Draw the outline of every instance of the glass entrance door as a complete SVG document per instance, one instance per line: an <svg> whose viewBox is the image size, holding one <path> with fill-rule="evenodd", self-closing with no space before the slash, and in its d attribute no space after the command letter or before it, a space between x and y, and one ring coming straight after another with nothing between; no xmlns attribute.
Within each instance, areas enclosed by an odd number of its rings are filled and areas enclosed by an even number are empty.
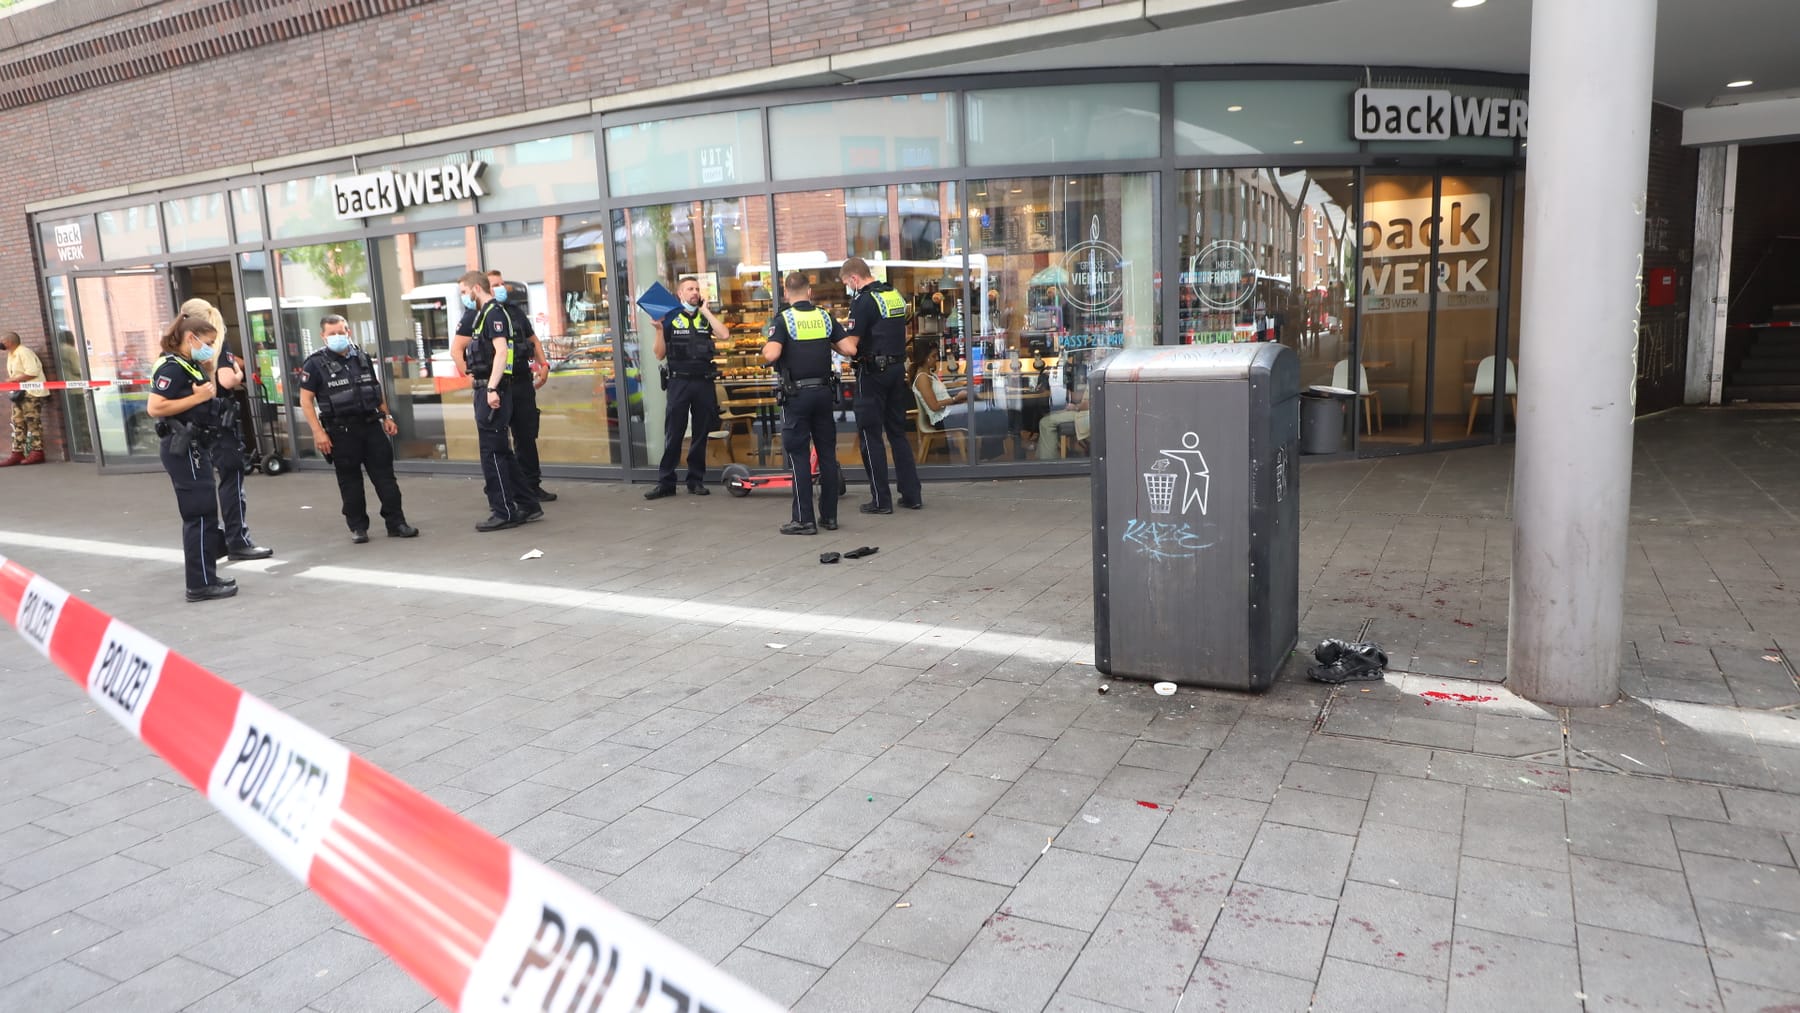
<svg viewBox="0 0 1800 1013"><path fill-rule="evenodd" d="M160 468L159 445L154 422L148 415L149 380L160 351L161 335L173 318L175 308L166 270L149 268L108 274L75 277L77 318L87 353L87 377L94 381L114 381L120 383L93 389L91 395L102 468L109 470L144 471Z"/></svg>
<svg viewBox="0 0 1800 1013"><path fill-rule="evenodd" d="M1494 382L1510 372L1496 360L1500 311L1503 187L1501 176L1367 175L1364 187L1360 231L1359 354L1355 376L1341 364L1333 382L1356 391L1359 445L1376 451L1462 442L1471 438L1477 421L1471 409L1490 403Z"/></svg>

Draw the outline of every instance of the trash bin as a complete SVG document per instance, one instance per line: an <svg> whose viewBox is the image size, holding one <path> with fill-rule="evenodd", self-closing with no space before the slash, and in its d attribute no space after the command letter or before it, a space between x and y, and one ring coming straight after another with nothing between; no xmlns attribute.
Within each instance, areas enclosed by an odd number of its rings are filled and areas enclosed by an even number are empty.
<svg viewBox="0 0 1800 1013"><path fill-rule="evenodd" d="M1107 359L1092 373L1092 418L1096 665L1106 675L1256 691L1269 686L1297 639L1299 528L1298 499L1299 367L1293 350L1273 342L1124 350Z"/></svg>
<svg viewBox="0 0 1800 1013"><path fill-rule="evenodd" d="M1302 393L1300 401L1300 453L1309 455L1342 453L1346 448L1350 408L1356 396L1350 389L1315 384Z"/></svg>

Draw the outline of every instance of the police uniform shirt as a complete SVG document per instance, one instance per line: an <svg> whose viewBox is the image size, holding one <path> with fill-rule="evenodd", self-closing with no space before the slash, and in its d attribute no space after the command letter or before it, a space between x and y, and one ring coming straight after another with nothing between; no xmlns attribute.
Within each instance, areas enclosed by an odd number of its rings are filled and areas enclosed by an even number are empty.
<svg viewBox="0 0 1800 1013"><path fill-rule="evenodd" d="M830 354L833 346L848 335L839 322L809 301L800 301L778 314L769 339L782 345L782 351L777 363L792 380L830 377L832 371ZM808 332L815 326L812 321L822 320L826 323L817 326L822 338L810 338ZM790 317L802 334L796 336L790 329Z"/></svg>
<svg viewBox="0 0 1800 1013"><path fill-rule="evenodd" d="M353 346L341 357L324 348L316 350L302 363L300 387L314 394L316 408L322 423L353 421L356 415L363 413L374 414L380 411L381 398L379 380L374 373L373 364L360 349ZM331 407L331 395L329 391L333 370L328 366L327 356L343 366L342 374L337 378L353 385L358 385L365 367L372 382L369 386L371 396L359 401L351 413L352 419L339 419Z"/></svg>
<svg viewBox="0 0 1800 1013"><path fill-rule="evenodd" d="M155 394L173 401L177 401L193 396L195 386L208 381L201 367L179 356L162 356L154 368L150 387ZM170 418L195 425L212 425L216 418L214 406L209 402L189 409Z"/></svg>
<svg viewBox="0 0 1800 1013"><path fill-rule="evenodd" d="M518 359L516 349L519 338L512 314L505 303L491 300L477 310L470 311L469 328L470 340L466 352L466 365L472 378L484 386L490 376L494 355L493 343L496 338L507 339L509 348L514 349L513 362L516 373Z"/></svg>
<svg viewBox="0 0 1800 1013"><path fill-rule="evenodd" d="M851 304L849 333L859 338L858 355L864 358L876 355L898 359L906 355L906 329L907 311L905 298L888 284L876 281L865 287Z"/></svg>
<svg viewBox="0 0 1800 1013"><path fill-rule="evenodd" d="M710 374L716 350L711 325L704 313L697 311L690 313L684 308L678 308L663 320L662 325L668 363L673 374L680 376L691 374Z"/></svg>

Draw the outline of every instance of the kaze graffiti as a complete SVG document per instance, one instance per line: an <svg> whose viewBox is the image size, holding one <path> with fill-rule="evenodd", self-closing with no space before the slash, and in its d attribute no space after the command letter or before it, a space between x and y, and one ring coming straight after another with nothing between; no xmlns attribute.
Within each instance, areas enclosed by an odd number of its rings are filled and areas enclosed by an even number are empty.
<svg viewBox="0 0 1800 1013"><path fill-rule="evenodd" d="M1140 555L1156 561L1192 558L1212 546L1211 525L1205 520L1211 491L1211 475L1197 433L1190 431L1182 435L1180 449L1162 449L1155 460L1142 472L1145 496L1151 516L1149 520L1133 518L1126 522L1121 541Z"/></svg>

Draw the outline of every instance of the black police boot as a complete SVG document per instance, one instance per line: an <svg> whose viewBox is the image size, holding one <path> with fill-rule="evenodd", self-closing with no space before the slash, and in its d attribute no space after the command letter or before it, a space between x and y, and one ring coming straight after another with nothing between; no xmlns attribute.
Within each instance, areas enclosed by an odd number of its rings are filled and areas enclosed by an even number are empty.
<svg viewBox="0 0 1800 1013"><path fill-rule="evenodd" d="M515 527L523 522L495 514L477 523L474 528L479 532L490 532Z"/></svg>
<svg viewBox="0 0 1800 1013"><path fill-rule="evenodd" d="M903 499L900 502L900 506L906 509L913 510L920 510L924 507L922 501L914 502L910 502Z"/></svg>
<svg viewBox="0 0 1800 1013"><path fill-rule="evenodd" d="M688 493L692 495L703 496L710 495L710 490L703 484L688 484L687 489Z"/></svg>
<svg viewBox="0 0 1800 1013"><path fill-rule="evenodd" d="M388 530L388 536L396 538L411 538L419 536L419 530L404 521ZM366 540L366 533L363 538Z"/></svg>
<svg viewBox="0 0 1800 1013"><path fill-rule="evenodd" d="M836 519L821 519L818 526L825 530L832 531L838 530L839 524Z"/></svg>
<svg viewBox="0 0 1800 1013"><path fill-rule="evenodd" d="M864 514L872 514L891 515L894 511L892 506L882 507L872 503L864 503L859 505L859 511Z"/></svg>
<svg viewBox="0 0 1800 1013"><path fill-rule="evenodd" d="M665 487L660 485L644 493L645 500L654 500L673 496L677 493L673 487Z"/></svg>
<svg viewBox="0 0 1800 1013"><path fill-rule="evenodd" d="M530 512L525 514L520 517L517 522L521 524L526 523L539 521L543 519L545 515L543 510L535 508Z"/></svg>
<svg viewBox="0 0 1800 1013"><path fill-rule="evenodd" d="M228 558L234 561L245 561L265 559L270 557L275 553L272 548L248 544L235 546L228 546Z"/></svg>
<svg viewBox="0 0 1800 1013"><path fill-rule="evenodd" d="M236 584L228 584L216 583L199 588L191 588L186 591L186 601L191 602L196 602L221 599L232 597L239 593Z"/></svg>
<svg viewBox="0 0 1800 1013"><path fill-rule="evenodd" d="M363 544L368 542L369 538L366 529L356 529L351 531L351 541L355 544Z"/></svg>
<svg viewBox="0 0 1800 1013"><path fill-rule="evenodd" d="M546 502L555 502L558 498L557 494L549 492L540 488L533 490L533 498L541 503Z"/></svg>
<svg viewBox="0 0 1800 1013"><path fill-rule="evenodd" d="M779 530L783 535L815 535L819 532L816 524L798 522L796 521L783 524Z"/></svg>

